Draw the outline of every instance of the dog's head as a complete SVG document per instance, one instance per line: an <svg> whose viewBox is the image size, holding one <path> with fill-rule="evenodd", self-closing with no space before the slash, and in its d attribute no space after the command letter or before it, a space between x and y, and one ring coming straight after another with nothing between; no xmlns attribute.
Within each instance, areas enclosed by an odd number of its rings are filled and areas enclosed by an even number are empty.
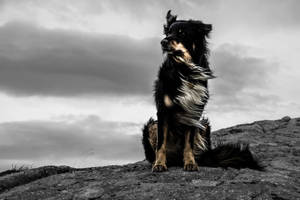
<svg viewBox="0 0 300 200"><path fill-rule="evenodd" d="M206 44L206 38L209 34L213 27L209 24L205 24L200 21L192 20L176 20L177 16L171 14L171 11L169 10L166 17L167 22L164 26L164 33L166 36L161 42L163 53L166 53L173 58L178 62L192 62L196 64L200 63L203 55L207 53Z"/></svg>

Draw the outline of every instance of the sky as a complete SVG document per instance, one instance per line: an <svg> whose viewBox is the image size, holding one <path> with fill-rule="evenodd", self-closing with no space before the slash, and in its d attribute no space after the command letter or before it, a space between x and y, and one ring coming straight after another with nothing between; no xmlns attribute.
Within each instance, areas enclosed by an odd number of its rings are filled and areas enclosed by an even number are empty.
<svg viewBox="0 0 300 200"><path fill-rule="evenodd" d="M67 165L75 167L87 167L134 162L144 159L141 143L141 128L148 119L156 113L153 97L153 83L163 58L159 42L163 37L163 28L166 13L169 9L181 19L197 19L213 25L213 30L208 40L210 52L210 66L217 78L209 81L210 98L205 113L210 120L213 130L264 119L277 119L286 116L299 117L300 105L299 67L300 35L300 2L296 0L247 0L243 1L235 0L171 0L161 1L127 0L0 0L0 153L0 171L16 166Z"/></svg>

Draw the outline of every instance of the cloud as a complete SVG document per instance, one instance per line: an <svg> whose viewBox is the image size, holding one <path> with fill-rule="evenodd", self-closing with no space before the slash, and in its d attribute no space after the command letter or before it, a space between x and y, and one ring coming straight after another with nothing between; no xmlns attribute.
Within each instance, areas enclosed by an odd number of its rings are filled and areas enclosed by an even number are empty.
<svg viewBox="0 0 300 200"><path fill-rule="evenodd" d="M228 95L233 96L242 91L246 88L261 88L267 86L269 76L271 76L278 70L278 66L274 63L270 63L266 60L262 58L247 56L245 52L247 49L247 47L241 46L234 46L229 44L225 44L214 50L212 54L213 60L213 64L212 64L215 69L217 78L213 81L216 85L215 88L215 92L222 95Z"/></svg>
<svg viewBox="0 0 300 200"><path fill-rule="evenodd" d="M282 67L281 64L267 58L253 56L248 54L249 47L238 45L224 44L212 51L211 59L211 66L214 71L217 78L209 81L210 95L210 99L206 108L206 113L210 120L214 130L231 126L241 123L249 123L249 122L261 119L273 119L280 118L286 115L290 115L296 117L297 115L293 110L300 106L298 105L292 105L293 99L286 100L284 95L283 97L278 88L274 87L274 81L281 81L288 78L281 71Z"/></svg>
<svg viewBox="0 0 300 200"><path fill-rule="evenodd" d="M10 94L21 96L37 95L42 96L65 96L98 95L102 96L113 95L135 95L152 96L152 86L159 65L162 59L158 38L143 39L139 40L124 36L98 34L76 33L59 30L50 30L24 23L10 23L0 29L0 51L1 60L0 89ZM242 105L248 101L252 100L252 104L263 99L275 101L277 96L266 91L270 85L269 78L275 75L279 65L267 61L266 59L247 55L247 46L225 44L220 46L211 53L212 65L218 78L212 81L211 96L216 105L222 105L223 110L228 105L230 110L233 106Z"/></svg>
<svg viewBox="0 0 300 200"><path fill-rule="evenodd" d="M36 162L43 160L51 160L55 163L56 160L79 160L87 157L91 157L97 160L139 160L143 159L143 151L141 145L141 124L118 122L112 122L104 121L95 116L88 117L79 119L72 117L64 121L29 121L4 123L0 124L0 138L1 136L0 149L1 153L0 160L32 160ZM85 166L89 166L89 163L83 163Z"/></svg>
<svg viewBox="0 0 300 200"><path fill-rule="evenodd" d="M239 110L249 110L253 108L253 106L258 104L263 105L267 104L269 105L279 101L280 97L268 91L272 87L270 79L277 75L279 67L278 63L272 63L266 59L250 56L248 56L246 52L249 47L226 44L224 44L212 52L212 67L215 71L217 78L210 81L211 87L211 104L213 104L216 110L232 110L230 111Z"/></svg>
<svg viewBox="0 0 300 200"><path fill-rule="evenodd" d="M101 1L101 5L107 5L106 9L114 10L118 13L122 13L127 12L138 20L143 19L147 19L156 18L157 14L160 17L165 16L167 10L172 9L174 13L179 15L179 18L194 18L205 19L205 21L212 21L218 25L226 25L227 29L235 28L237 26L250 27L248 26L255 27L259 26L262 28L275 29L286 27L292 28L299 27L300 14L297 9L300 5L300 2L296 0L280 1L282 0L269 0L261 1L257 0L249 1L229 0L225 2L221 0L202 1L192 0L180 1L182 0L156 1L152 2L145 0L134 0L126 1L118 0L112 1L106 0L108 1ZM90 1L88 5L94 5Z"/></svg>
<svg viewBox="0 0 300 200"><path fill-rule="evenodd" d="M257 0L249 1L229 0L225 2L221 0L202 1L190 0L183 1L181 0L156 1L136 0L103 0L99 1L95 0L66 0L62 1L58 0L45 1L33 0L24 1L11 0L2 2L0 17L1 19L0 24L13 20L24 20L37 23L48 28L56 28L102 32L121 33L142 37L156 36L162 33L162 25L166 12L170 9L182 19L191 18L201 19L208 23L212 23L220 35L220 36L237 29L245 34L246 32L256 33L256 35L262 35L267 32L271 33L275 30L281 30L299 28L300 15L297 9L300 3L296 0L288 0L284 1L278 0L269 0L261 1Z"/></svg>
<svg viewBox="0 0 300 200"><path fill-rule="evenodd" d="M10 23L0 28L0 54L1 60L0 89L8 93L18 95L40 95L67 96L91 94L102 95L134 95L147 94L151 93L153 81L158 67L162 58L159 43L159 38L154 38L138 40L125 36L77 33L55 30L49 30L24 23Z"/></svg>
<svg viewBox="0 0 300 200"><path fill-rule="evenodd" d="M211 1L190 1L194 9L200 9L199 15L206 15L215 21L221 26L223 22L223 27L229 29L234 29L239 26L248 28L253 27L259 27L266 30L282 29L283 27L288 28L292 28L299 27L299 23L300 15L297 9L300 5L300 2L296 0L280 1L282 0L270 0L260 1L258 0L248 1L230 0L225 2L221 0L213 0ZM251 30L254 31L260 31L258 30Z"/></svg>

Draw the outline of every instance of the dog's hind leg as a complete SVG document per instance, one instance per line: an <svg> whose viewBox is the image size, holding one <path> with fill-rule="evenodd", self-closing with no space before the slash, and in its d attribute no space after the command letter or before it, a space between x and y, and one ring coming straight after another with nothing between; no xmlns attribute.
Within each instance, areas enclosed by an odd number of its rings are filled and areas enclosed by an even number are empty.
<svg viewBox="0 0 300 200"><path fill-rule="evenodd" d="M193 153L194 137L196 129L197 128L188 128L185 134L184 152L183 156L184 164L184 170L189 171L196 171L199 169L197 164L195 160L194 154Z"/></svg>
<svg viewBox="0 0 300 200"><path fill-rule="evenodd" d="M144 149L145 157L152 165L155 160L155 152L157 144L157 122L150 118L146 124L144 126L142 130L143 133L142 138L142 142Z"/></svg>
<svg viewBox="0 0 300 200"><path fill-rule="evenodd" d="M157 140L156 159L152 169L153 172L160 172L165 171L167 170L166 161L166 149L167 139L168 129L168 125L165 120L158 120L158 131Z"/></svg>

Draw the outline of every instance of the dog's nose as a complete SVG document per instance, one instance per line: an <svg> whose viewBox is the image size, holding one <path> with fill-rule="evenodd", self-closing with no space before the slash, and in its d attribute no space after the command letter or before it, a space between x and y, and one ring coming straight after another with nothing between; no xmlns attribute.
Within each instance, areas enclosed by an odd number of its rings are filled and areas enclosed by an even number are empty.
<svg viewBox="0 0 300 200"><path fill-rule="evenodd" d="M168 44L168 40L167 39L163 39L161 42L162 47L163 46L167 46Z"/></svg>

